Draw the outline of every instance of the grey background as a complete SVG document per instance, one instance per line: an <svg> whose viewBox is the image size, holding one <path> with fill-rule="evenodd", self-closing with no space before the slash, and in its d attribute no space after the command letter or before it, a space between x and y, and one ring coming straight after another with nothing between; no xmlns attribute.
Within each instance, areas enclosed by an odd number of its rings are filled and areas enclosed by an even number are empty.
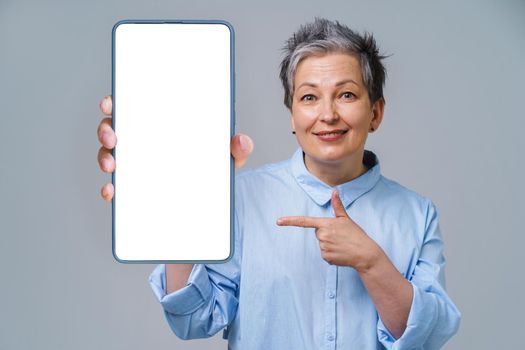
<svg viewBox="0 0 525 350"><path fill-rule="evenodd" d="M525 308L522 298L525 281L521 260L525 237L521 222L524 213L523 160L525 120L522 105L525 53L525 3L521 1L295 1L100 1L0 1L0 275L0 349L226 349L226 343L219 336L206 340L183 342L172 334L146 280L154 265L119 265L111 255L111 207L99 197L99 188L111 178L98 170L96 128L101 118L97 103L111 88L110 43L113 23L125 18L226 19L236 28L237 112L238 130L252 136L256 146L249 168L290 157L297 146L289 127L289 115L282 103L282 89L277 76L283 41L303 23L317 16L340 20L354 28L373 32L385 53L394 54L387 60L386 113L381 129L370 137L367 146L379 155L384 175L433 199L439 208L446 247L448 292L464 315L459 333L447 344L446 349L523 349L521 338Z"/></svg>

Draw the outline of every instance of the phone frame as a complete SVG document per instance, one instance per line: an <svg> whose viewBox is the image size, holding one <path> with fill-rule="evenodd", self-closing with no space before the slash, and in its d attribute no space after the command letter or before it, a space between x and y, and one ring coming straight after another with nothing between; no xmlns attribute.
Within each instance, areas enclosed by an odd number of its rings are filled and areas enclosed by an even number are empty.
<svg viewBox="0 0 525 350"><path fill-rule="evenodd" d="M219 24L224 25L229 29L230 37L230 139L235 133L235 126L236 126L235 113L235 35L233 26L228 21L222 20L194 20L152 19L148 20L138 19L127 19L118 21L113 27L112 32L112 100L113 105L112 114L112 126L115 131L116 119L117 96L115 92L115 53L116 31L119 26L123 24ZM125 260L118 257L115 250L115 217L116 211L115 204L117 192L117 188L115 178L115 172L112 173L112 183L115 190L112 202L112 254L115 260L120 263L131 264L142 264L146 263L157 264L161 263L180 264L198 263L211 264L228 262L234 255L235 242L234 221L235 195L235 173L234 158L230 154L230 254L226 259L222 260ZM116 147L111 151L116 163L117 162L116 151Z"/></svg>

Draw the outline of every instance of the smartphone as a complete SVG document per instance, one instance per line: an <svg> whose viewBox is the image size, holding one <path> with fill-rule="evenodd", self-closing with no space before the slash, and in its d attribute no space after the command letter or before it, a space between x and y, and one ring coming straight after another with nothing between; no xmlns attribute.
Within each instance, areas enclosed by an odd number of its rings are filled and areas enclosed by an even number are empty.
<svg viewBox="0 0 525 350"><path fill-rule="evenodd" d="M225 263L233 254L234 163L230 151L230 140L235 131L234 98L234 29L227 21L173 20L122 20L114 25L112 33L112 71L113 125L117 138L117 144L113 151L117 167L111 178L115 189L112 205L112 249L114 258L121 263Z"/></svg>

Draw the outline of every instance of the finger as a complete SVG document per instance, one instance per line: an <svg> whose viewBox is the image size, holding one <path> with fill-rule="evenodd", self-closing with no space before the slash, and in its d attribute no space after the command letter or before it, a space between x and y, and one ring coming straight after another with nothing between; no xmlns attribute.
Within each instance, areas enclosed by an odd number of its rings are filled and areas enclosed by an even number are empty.
<svg viewBox="0 0 525 350"><path fill-rule="evenodd" d="M309 228L319 228L325 224L325 218L314 217L302 216L289 216L287 217L282 217L277 220L277 225L282 226L293 226Z"/></svg>
<svg viewBox="0 0 525 350"><path fill-rule="evenodd" d="M97 132L99 141L105 148L109 149L113 149L116 145L117 141L116 135L112 127L112 119L108 117L103 119L100 123Z"/></svg>
<svg viewBox="0 0 525 350"><path fill-rule="evenodd" d="M322 250L321 255L322 257L328 264L333 265L335 264L335 257L333 253L325 251L323 252Z"/></svg>
<svg viewBox="0 0 525 350"><path fill-rule="evenodd" d="M339 196L338 190L334 190L332 193L332 206L334 211L335 217L349 217Z"/></svg>
<svg viewBox="0 0 525 350"><path fill-rule="evenodd" d="M101 195L105 201L111 201L114 195L114 187L112 183L106 183L101 189Z"/></svg>
<svg viewBox="0 0 525 350"><path fill-rule="evenodd" d="M244 165L247 160L253 149L253 142L249 136L241 134L236 134L231 140L230 149L233 156L235 160L235 167L240 168Z"/></svg>
<svg viewBox="0 0 525 350"><path fill-rule="evenodd" d="M111 95L106 95L101 101L99 105L100 110L107 116L111 116L112 112L112 99Z"/></svg>
<svg viewBox="0 0 525 350"><path fill-rule="evenodd" d="M102 146L99 150L97 157L100 168L105 172L110 173L114 171L116 166L115 161L112 155L109 150L103 147Z"/></svg>

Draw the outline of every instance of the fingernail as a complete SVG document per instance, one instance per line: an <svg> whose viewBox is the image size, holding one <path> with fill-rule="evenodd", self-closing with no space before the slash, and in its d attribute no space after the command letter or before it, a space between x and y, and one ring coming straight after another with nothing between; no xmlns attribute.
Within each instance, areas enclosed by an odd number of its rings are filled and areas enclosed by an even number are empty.
<svg viewBox="0 0 525 350"><path fill-rule="evenodd" d="M110 164L109 160L105 159L103 159L102 162L102 164L104 168L104 170L109 170L110 166Z"/></svg>
<svg viewBox="0 0 525 350"><path fill-rule="evenodd" d="M109 102L109 96L105 96L103 100L102 100L100 105L101 109L107 109L108 106L107 105Z"/></svg>
<svg viewBox="0 0 525 350"><path fill-rule="evenodd" d="M105 145L108 145L112 143L112 135L108 132L104 132L102 135L103 140Z"/></svg>
<svg viewBox="0 0 525 350"><path fill-rule="evenodd" d="M244 135L240 135L239 140L240 145L241 143L241 150L247 153L252 151L251 150L253 149L253 145L252 141L248 136Z"/></svg>
<svg viewBox="0 0 525 350"><path fill-rule="evenodd" d="M247 151L248 149L248 145L247 145L245 137L242 135L240 136L239 137L239 143L241 146L241 150L243 151Z"/></svg>

